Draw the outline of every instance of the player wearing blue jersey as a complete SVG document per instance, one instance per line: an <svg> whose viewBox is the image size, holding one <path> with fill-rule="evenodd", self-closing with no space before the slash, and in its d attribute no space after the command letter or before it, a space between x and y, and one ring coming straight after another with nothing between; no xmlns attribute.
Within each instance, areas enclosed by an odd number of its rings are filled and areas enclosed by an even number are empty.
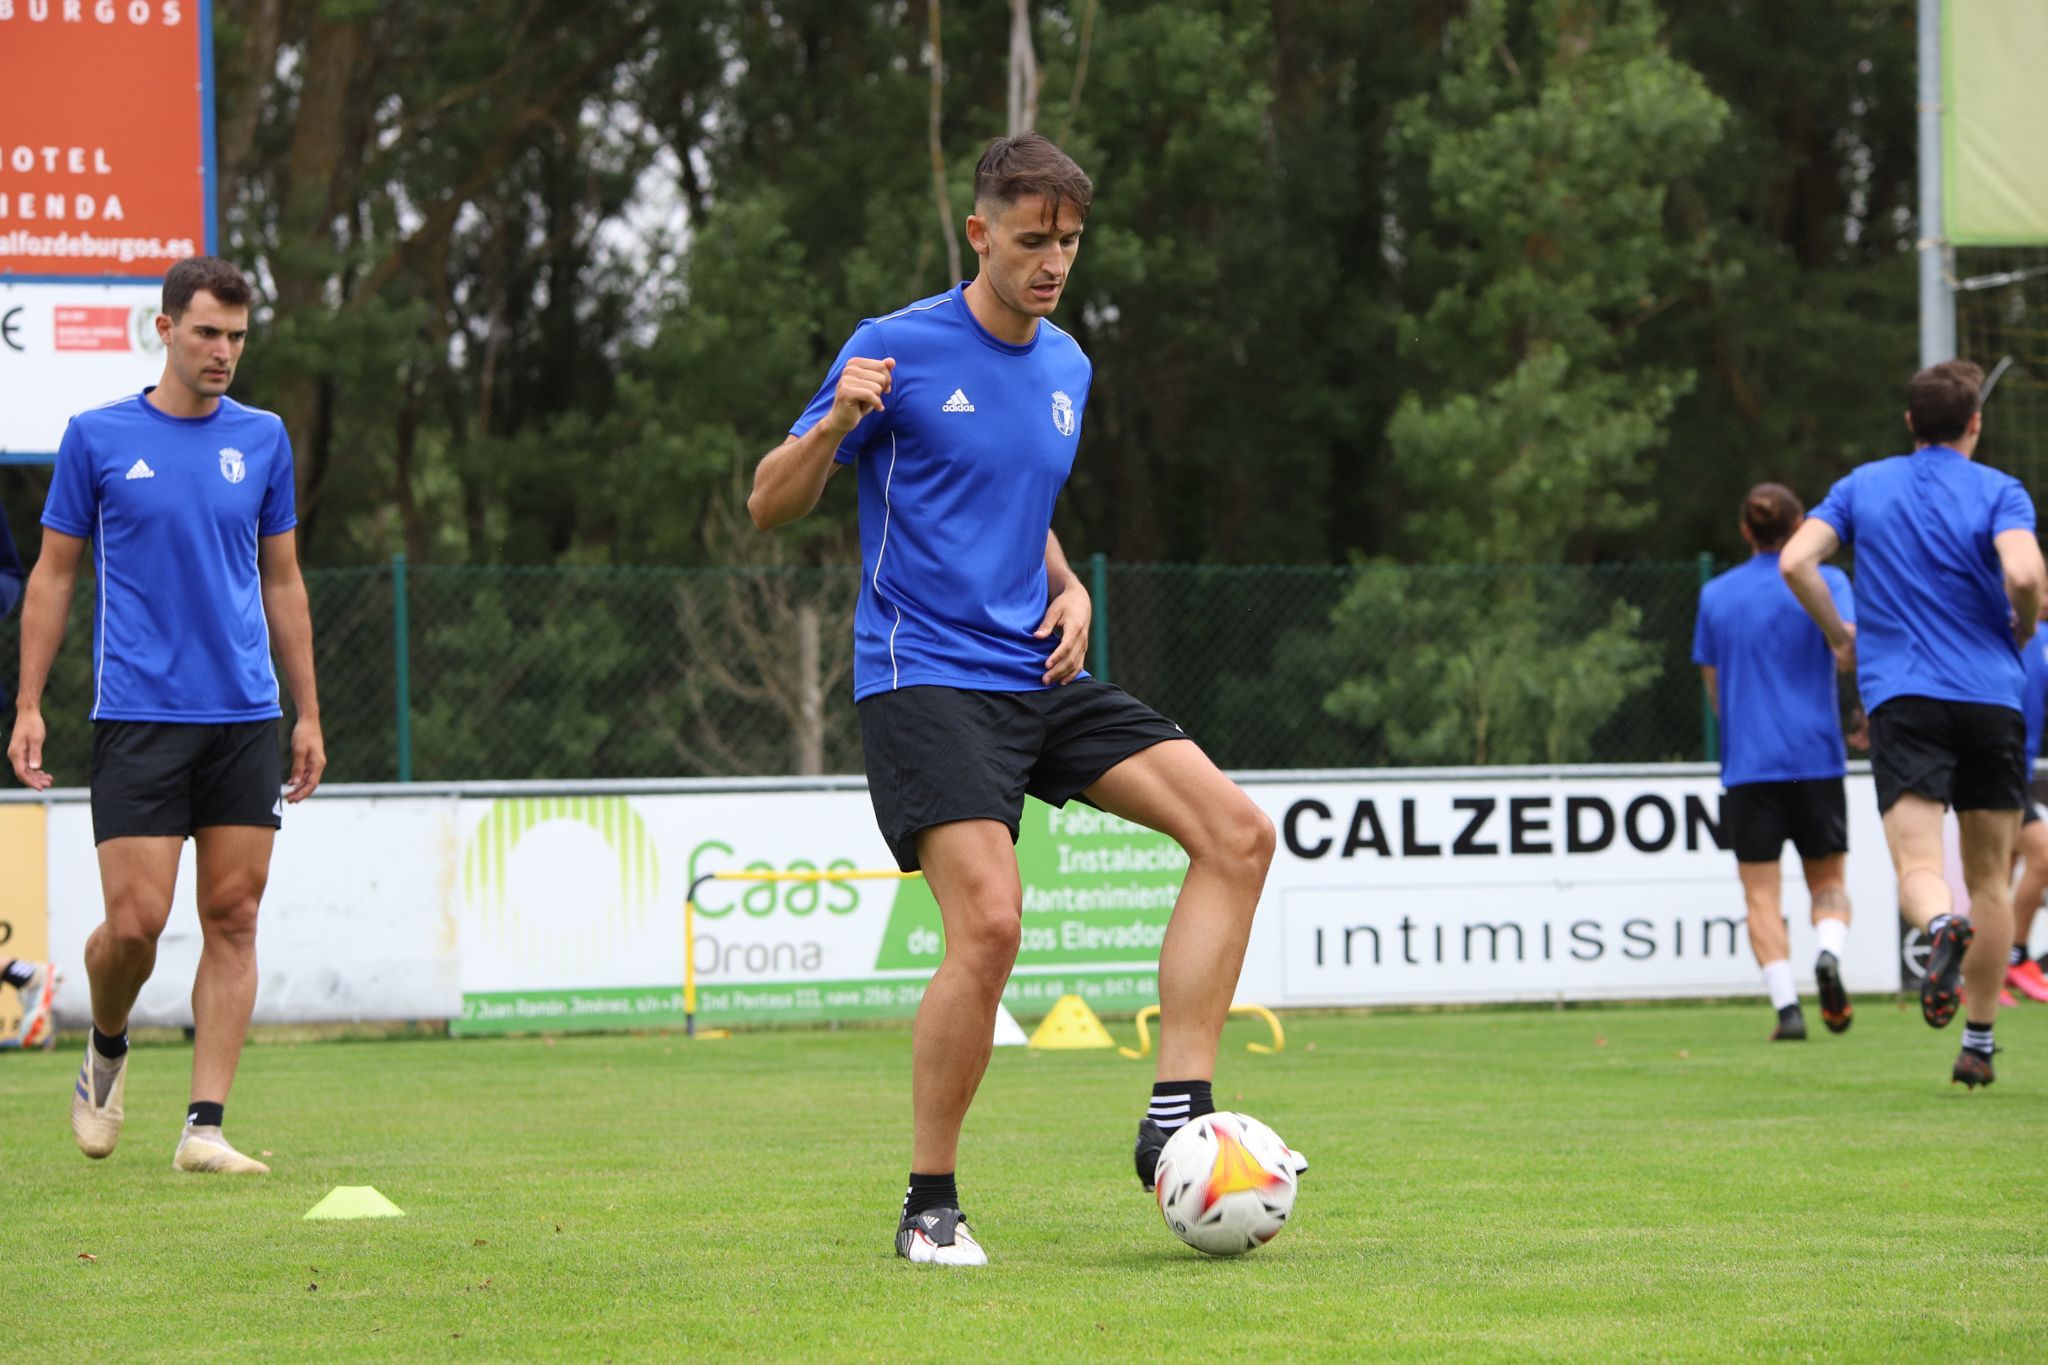
<svg viewBox="0 0 2048 1365"><path fill-rule="evenodd" d="M1908 385L1907 423L1917 443L1914 453L1865 464L1840 480L1790 540L1780 559L1786 580L1846 665L1860 664L1860 691L1871 722L1873 778L1899 886L1900 913L1929 935L1930 949L1921 991L1922 1014L1931 1027L1946 1027L1967 992L1969 1012L1953 1079L1972 1087L1992 1082L1993 1025L2013 931L2010 883L2013 850L2026 800L2021 649L2034 634L2048 577L2036 537L2032 502L2016 479L1971 460L1982 430L1982 370L1969 362L1949 361L1919 371ZM1858 624L1843 621L1818 569L1843 543L1855 545ZM1943 872L1943 808L1957 812L1971 913L1957 916Z"/></svg>
<svg viewBox="0 0 2048 1365"><path fill-rule="evenodd" d="M257 991L255 927L283 805L311 795L325 767L307 599L296 556L292 456L281 419L225 397L247 337L251 289L232 264L199 256L177 263L166 275L157 330L166 348L165 370L157 386L75 416L64 433L42 519L45 536L24 602L19 693L9 758L17 778L38 791L51 787L40 702L63 633L79 563L90 545L98 593L93 619L91 801L106 917L85 942L94 1023L71 1103L73 1135L89 1157L110 1155L123 1126L128 1014L155 964L156 944L169 915L185 837L197 845L197 905L204 941L192 993L195 1039L190 1107L172 1165L183 1172L265 1173L269 1168L233 1149L220 1127ZM295 708L289 783L280 798L278 726L282 713L272 654L281 662Z"/></svg>
<svg viewBox="0 0 2048 1365"><path fill-rule="evenodd" d="M785 443L761 459L748 507L758 527L772 529L808 514L841 464L856 468L864 582L856 614L855 689L871 795L880 828L903 869L923 868L945 928L944 957L923 998L914 1027L912 1175L896 1237L897 1252L920 1264L981 1265L987 1260L960 1210L955 1174L960 1127L989 1060L996 1010L1020 946L1022 891L1013 847L1026 794L1057 804L1078 798L1177 839L1191 859L1160 955L1161 1054L1152 1108L1140 1125L1137 1170L1147 1190L1165 1134L1210 1110L1214 1059L1274 844L1272 821L1167 719L1083 669L1093 605L1050 530L1053 508L1072 466L1093 371L1074 339L1050 321L1074 264L1093 190L1087 176L1045 137L1032 133L992 141L978 165L967 236L980 261L975 280L858 326Z"/></svg>
<svg viewBox="0 0 2048 1365"><path fill-rule="evenodd" d="M1824 1024L1834 1033L1847 1031L1853 1016L1839 968L1851 913L1844 875L1847 840L1844 745L1837 691L1837 661L1824 638L1784 584L1778 554L1805 514L1798 497L1782 484L1764 483L1750 490L1742 506L1739 526L1752 558L1702 587L1692 654L1721 721L1722 824L1732 844L1748 910L1748 934L1778 1019L1772 1040L1799 1041L1808 1036L1790 965L1788 936L1781 908L1780 858L1788 838L1801 856L1818 948L1815 971ZM1855 621L1854 599L1847 577L1830 565L1820 570L1841 618Z"/></svg>
<svg viewBox="0 0 2048 1365"><path fill-rule="evenodd" d="M2048 1002L2048 979L2027 950L2035 917L2048 889L2048 825L2032 795L2032 785L2043 732L2044 707L2048 707L2048 637L2038 632L2023 650L2024 679L2022 695L2022 712L2025 723L2025 751L2029 792L2018 844L2023 867L2014 891L2014 931L2005 980L2008 987L2038 1002Z"/></svg>

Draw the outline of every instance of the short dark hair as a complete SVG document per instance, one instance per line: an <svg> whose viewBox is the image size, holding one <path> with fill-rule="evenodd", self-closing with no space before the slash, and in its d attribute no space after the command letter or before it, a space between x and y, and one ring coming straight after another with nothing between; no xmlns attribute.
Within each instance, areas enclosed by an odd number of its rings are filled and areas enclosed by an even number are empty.
<svg viewBox="0 0 2048 1365"><path fill-rule="evenodd" d="M1930 443L1951 441L1964 435L1972 417L1979 411L1984 372L1977 364L1960 359L1943 362L1923 369L1914 375L1908 386L1908 421L1917 440Z"/></svg>
<svg viewBox="0 0 2048 1365"><path fill-rule="evenodd" d="M996 137L988 143L976 168L974 198L977 209L984 205L1005 207L1029 195L1040 195L1046 200L1050 221L1056 222L1063 203L1071 202L1085 221L1092 204L1092 181L1068 155L1042 134L1031 131L1012 137Z"/></svg>
<svg viewBox="0 0 2048 1365"><path fill-rule="evenodd" d="M1747 494L1742 504L1741 520L1759 549L1767 551L1781 549L1804 517L1804 507L1797 495L1785 485L1767 482L1755 486Z"/></svg>
<svg viewBox="0 0 2048 1365"><path fill-rule="evenodd" d="M179 261L170 268L164 279L162 294L162 311L175 321L183 315L195 294L202 291L209 293L221 303L233 307L248 307L253 299L253 290L245 276L230 262L214 256L193 256Z"/></svg>

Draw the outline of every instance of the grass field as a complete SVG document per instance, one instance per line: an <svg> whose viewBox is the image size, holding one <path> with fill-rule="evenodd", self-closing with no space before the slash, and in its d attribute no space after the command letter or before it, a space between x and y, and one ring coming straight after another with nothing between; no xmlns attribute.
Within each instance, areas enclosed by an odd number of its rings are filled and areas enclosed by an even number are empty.
<svg viewBox="0 0 2048 1365"><path fill-rule="evenodd" d="M1291 1227L1271 1247L1236 1261L1203 1260L1171 1238L1130 1174L1128 1146L1151 1066L1099 1053L999 1052L970 1121L961 1176L964 1202L994 1261L984 1272L914 1270L889 1251L907 1152L907 1031L772 1032L696 1044L669 1036L254 1045L245 1058L228 1130L247 1150L269 1149L277 1174L239 1182L176 1175L167 1167L185 1097L186 1049L136 1048L122 1148L103 1164L75 1152L64 1116L77 1050L0 1057L0 1146L7 1192L0 1242L8 1345L31 1359L664 1358L1335 1358L1728 1357L2040 1360L2048 1346L2048 1007L2011 1010L2000 1023L2002 1081L1974 1095L1946 1082L1959 1028L1937 1035L1890 1000L1865 1000L1851 1035L1772 1047L1760 1004L1293 1018L1283 1056L1248 1056L1234 1025L1217 1099L1265 1118L1313 1159ZM307 1224L299 1215L340 1184L373 1184L407 1211L403 1220Z"/></svg>

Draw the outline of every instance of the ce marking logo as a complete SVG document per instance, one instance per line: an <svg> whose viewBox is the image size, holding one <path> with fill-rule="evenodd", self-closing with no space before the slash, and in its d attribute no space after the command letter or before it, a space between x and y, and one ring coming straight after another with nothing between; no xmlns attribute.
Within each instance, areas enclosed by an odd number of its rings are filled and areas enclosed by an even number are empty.
<svg viewBox="0 0 2048 1365"><path fill-rule="evenodd" d="M21 307L17 306L0 313L0 341L13 351L24 352L26 348L17 338L20 326L20 317L25 310Z"/></svg>

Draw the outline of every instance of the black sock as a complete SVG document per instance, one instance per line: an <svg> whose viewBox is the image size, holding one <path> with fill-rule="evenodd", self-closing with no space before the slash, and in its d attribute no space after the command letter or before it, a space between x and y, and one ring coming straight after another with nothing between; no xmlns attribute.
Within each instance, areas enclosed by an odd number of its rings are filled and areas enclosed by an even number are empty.
<svg viewBox="0 0 2048 1365"><path fill-rule="evenodd" d="M0 979L4 979L7 984L20 988L25 988L33 977L34 964L19 960L13 960L0 974Z"/></svg>
<svg viewBox="0 0 2048 1365"><path fill-rule="evenodd" d="M222 1125L224 1116L224 1103L193 1101L188 1108L187 1126L206 1126L218 1128Z"/></svg>
<svg viewBox="0 0 2048 1365"><path fill-rule="evenodd" d="M128 1036L125 1028L118 1037L109 1037L103 1033L94 1025L91 1031L93 1049L102 1058L109 1061L115 1061L124 1057L129 1048Z"/></svg>
<svg viewBox="0 0 2048 1365"><path fill-rule="evenodd" d="M1797 1002L1781 1008L1777 1011L1778 1017L1781 1022L1788 1022L1794 1019L1803 1018L1801 1007Z"/></svg>
<svg viewBox="0 0 2048 1365"><path fill-rule="evenodd" d="M2009 950L2009 966L2017 967L2026 963L2029 959L2029 955L2025 946L2017 943Z"/></svg>
<svg viewBox="0 0 2048 1365"><path fill-rule="evenodd" d="M923 1174L911 1171L903 1209L905 1217L912 1216L934 1208L959 1208L959 1199L954 1171L941 1174Z"/></svg>
<svg viewBox="0 0 2048 1365"><path fill-rule="evenodd" d="M1147 1116L1169 1136L1186 1123L1216 1111L1212 1094L1212 1082L1204 1080L1155 1082Z"/></svg>

